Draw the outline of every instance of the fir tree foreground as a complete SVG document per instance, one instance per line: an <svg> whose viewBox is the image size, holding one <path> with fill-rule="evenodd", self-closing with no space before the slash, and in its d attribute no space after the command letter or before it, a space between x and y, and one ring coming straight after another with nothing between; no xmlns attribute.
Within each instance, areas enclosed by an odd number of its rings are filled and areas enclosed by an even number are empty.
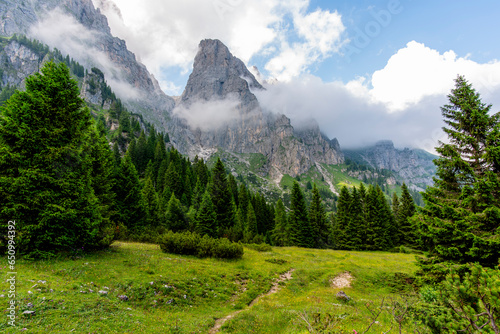
<svg viewBox="0 0 500 334"><path fill-rule="evenodd" d="M91 125L90 113L79 96L79 89L76 81L71 78L68 68L62 63L58 65L50 61L38 73L26 79L26 90L16 92L2 107L0 121L0 184L1 222L3 231L8 220L16 220L17 249L33 257L51 257L55 251L106 247L112 242L114 230L109 219L111 156L107 142L100 139Z"/></svg>
<svg viewBox="0 0 500 334"><path fill-rule="evenodd" d="M455 87L449 96L449 103L441 108L446 125L443 129L448 136L450 143L442 143L436 150L440 156L435 162L437 166L437 175L434 186L429 188L423 195L425 206L414 220L419 227L421 244L429 253L429 257L420 261L423 275L429 280L442 280L448 271L449 265L464 273L468 263L477 263L483 266L492 268L499 265L500 245L500 114L490 115L491 105L485 105L481 100L479 95L463 77L459 76L456 80Z"/></svg>

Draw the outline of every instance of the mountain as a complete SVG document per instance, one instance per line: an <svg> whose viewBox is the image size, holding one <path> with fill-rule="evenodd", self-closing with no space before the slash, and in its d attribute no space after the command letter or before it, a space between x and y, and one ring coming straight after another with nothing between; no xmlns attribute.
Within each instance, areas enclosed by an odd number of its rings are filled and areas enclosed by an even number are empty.
<svg viewBox="0 0 500 334"><path fill-rule="evenodd" d="M425 187L433 185L433 180L436 170L433 160L438 157L422 150L405 148L403 149L396 149L392 141L388 140L376 142L375 145L354 150L344 150L345 157L359 164L364 164L377 169L384 169L394 172L398 177L418 191L423 191Z"/></svg>
<svg viewBox="0 0 500 334"><path fill-rule="evenodd" d="M125 41L113 36L110 29L106 16L102 15L99 9L95 8L91 0L49 0L29 1L5 0L0 2L0 12L3 18L0 22L0 36L10 37L14 34L20 34L37 39L53 48L57 46L64 54L68 54L87 68L98 67L105 73L108 83L122 100L128 108L143 115L146 120L159 126L164 126L168 119L168 112L174 107L174 100L163 92L154 76L150 74L144 65L138 62L134 54L128 50ZM24 49L15 43L9 46L9 58L25 59ZM29 74L39 64L22 69L23 74ZM30 62L40 60L28 58ZM60 39L55 38L56 34L60 34Z"/></svg>
<svg viewBox="0 0 500 334"><path fill-rule="evenodd" d="M287 174L294 176L305 173L318 162L328 164L339 164L345 160L336 139L331 141L322 134L317 124L313 124L309 128L296 131L286 116L264 111L252 91L264 89L246 67L242 61L232 55L228 49L221 41L208 39L200 42L199 49L194 61L193 69L183 93L173 112L173 122L166 126L177 149L191 156L200 155L220 149L235 153L255 153L262 154L266 161L263 168L264 174L268 173L273 177Z"/></svg>
<svg viewBox="0 0 500 334"><path fill-rule="evenodd" d="M5 0L0 2L0 13L3 19L0 24L0 90L9 87L23 87L24 79L38 70L49 57L49 49L43 43L48 44L60 58L73 67L73 58L86 68L76 68L83 99L99 109L113 129L118 129L118 119L109 118L111 102L108 84L130 112L140 115L160 131L167 132L174 147L192 158L197 155L207 160L221 157L232 174L257 188L265 188L279 196L290 189L294 178L304 186L316 182L320 190L336 193L342 185L358 185L360 180L388 185L387 190L395 191L401 180L413 185L413 189L419 190L432 183L433 167L430 156L419 150L397 150L392 143L379 144L362 149L346 151L349 160L390 172L389 174L353 168L345 164L344 154L337 140L325 136L316 122L312 121L298 129L293 127L289 118L284 115L263 109L254 93L265 89L252 73L258 74L258 70L249 71L243 62L234 56L221 41L208 39L200 42L189 79L181 96L173 98L163 93L157 81L127 48L125 41L112 36L106 17L93 5L92 0L53 0L23 1ZM12 34L26 35L42 42L38 43L19 36L13 39ZM61 29L60 23L69 24Z"/></svg>

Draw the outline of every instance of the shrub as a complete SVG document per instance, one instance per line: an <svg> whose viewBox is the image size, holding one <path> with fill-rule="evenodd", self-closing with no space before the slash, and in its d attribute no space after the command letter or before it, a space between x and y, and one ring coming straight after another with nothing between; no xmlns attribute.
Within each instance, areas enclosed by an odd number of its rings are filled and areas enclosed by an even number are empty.
<svg viewBox="0 0 500 334"><path fill-rule="evenodd" d="M267 252L272 251L272 247L270 245L263 243L258 244L254 243L250 244L246 244L245 246L256 251L261 252Z"/></svg>
<svg viewBox="0 0 500 334"><path fill-rule="evenodd" d="M242 245L232 242L225 238L219 239L212 238L206 235L202 237L198 234L191 232L184 232L176 233L169 231L159 238L159 243L161 248L164 252L185 255L194 255L200 258L209 257L231 259L241 258L243 255L243 249Z"/></svg>

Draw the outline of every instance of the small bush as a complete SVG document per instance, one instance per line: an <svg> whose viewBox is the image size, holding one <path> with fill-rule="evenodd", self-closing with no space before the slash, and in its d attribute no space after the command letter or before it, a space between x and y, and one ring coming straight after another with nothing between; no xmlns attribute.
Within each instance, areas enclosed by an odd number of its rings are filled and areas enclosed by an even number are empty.
<svg viewBox="0 0 500 334"><path fill-rule="evenodd" d="M263 243L257 244L253 243L251 244L246 244L245 246L256 251L261 252L267 252L272 251L272 247L270 245Z"/></svg>
<svg viewBox="0 0 500 334"><path fill-rule="evenodd" d="M159 238L159 243L161 248L164 252L185 255L194 255L200 258L209 257L229 259L235 259L243 257L243 248L240 244L234 243L225 238L219 239L212 238L206 235L202 237L196 233L188 232L175 233L171 231L169 231Z"/></svg>

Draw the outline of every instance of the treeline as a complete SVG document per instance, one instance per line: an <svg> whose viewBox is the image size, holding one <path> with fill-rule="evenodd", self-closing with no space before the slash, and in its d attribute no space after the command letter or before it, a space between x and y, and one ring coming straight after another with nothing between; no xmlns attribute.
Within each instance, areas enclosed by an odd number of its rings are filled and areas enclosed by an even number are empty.
<svg viewBox="0 0 500 334"><path fill-rule="evenodd" d="M402 184L402 194L400 199L395 193L392 199L392 208L380 187L371 185L366 189L362 183L359 188L354 187L350 192L345 186L341 190L337 206L337 214L333 216L334 226L333 238L334 248L350 250L389 250L394 247L402 245L412 247L416 246L414 227L409 219L416 211L415 204L406 185Z"/></svg>

